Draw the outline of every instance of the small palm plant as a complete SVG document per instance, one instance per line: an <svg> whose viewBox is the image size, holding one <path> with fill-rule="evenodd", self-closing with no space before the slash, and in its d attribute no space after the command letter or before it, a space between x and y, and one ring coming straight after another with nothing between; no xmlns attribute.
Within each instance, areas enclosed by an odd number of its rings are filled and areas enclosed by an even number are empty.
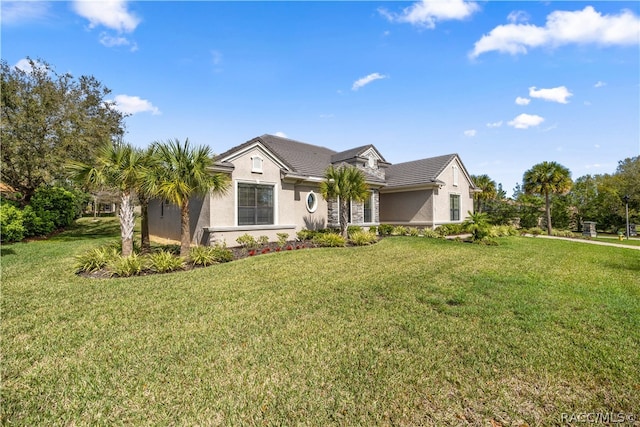
<svg viewBox="0 0 640 427"><path fill-rule="evenodd" d="M488 216L484 213L474 213L468 212L468 217L463 224L464 229L472 235L472 241L476 242L484 239L488 237L490 233L491 226L488 221Z"/></svg>

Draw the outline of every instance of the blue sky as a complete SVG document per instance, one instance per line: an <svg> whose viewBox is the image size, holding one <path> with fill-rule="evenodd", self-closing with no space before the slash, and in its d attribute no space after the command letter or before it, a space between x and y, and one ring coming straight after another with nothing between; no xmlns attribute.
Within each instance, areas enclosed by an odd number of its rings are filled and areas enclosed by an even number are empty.
<svg viewBox="0 0 640 427"><path fill-rule="evenodd" d="M15 2L2 0L1 25L2 58L12 65L23 66L25 57L49 61L60 72L94 76L113 91L109 98L131 116L126 119L127 141L142 147L153 141L188 137L193 143L209 145L217 154L266 132L339 150L373 143L388 161L394 163L457 152L471 174L487 174L502 185L509 196L528 168L542 161L556 161L570 168L574 179L585 174L613 173L619 160L640 154L640 2L504 2L465 2L461 0L350 2L161 2L149 1Z"/></svg>

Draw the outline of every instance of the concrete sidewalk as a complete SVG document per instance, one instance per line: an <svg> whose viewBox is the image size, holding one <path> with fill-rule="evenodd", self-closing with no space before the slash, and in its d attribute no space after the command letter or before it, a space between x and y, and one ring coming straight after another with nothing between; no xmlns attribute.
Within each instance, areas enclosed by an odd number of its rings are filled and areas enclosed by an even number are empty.
<svg viewBox="0 0 640 427"><path fill-rule="evenodd" d="M569 241L583 243L601 245L606 246L610 246L629 249L640 250L640 246L626 245L624 244L595 241L586 239L572 238L562 237L543 235L539 235L535 236L530 234L525 235L531 237L552 239L556 239Z"/></svg>

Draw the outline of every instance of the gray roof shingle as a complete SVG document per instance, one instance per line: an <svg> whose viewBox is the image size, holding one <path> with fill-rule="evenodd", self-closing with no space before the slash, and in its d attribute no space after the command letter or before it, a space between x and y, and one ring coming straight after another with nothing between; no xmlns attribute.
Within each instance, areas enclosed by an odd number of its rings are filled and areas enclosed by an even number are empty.
<svg viewBox="0 0 640 427"><path fill-rule="evenodd" d="M437 178L444 169L458 154L449 154L441 156L390 165L387 169L386 176L387 188L417 185L438 182Z"/></svg>

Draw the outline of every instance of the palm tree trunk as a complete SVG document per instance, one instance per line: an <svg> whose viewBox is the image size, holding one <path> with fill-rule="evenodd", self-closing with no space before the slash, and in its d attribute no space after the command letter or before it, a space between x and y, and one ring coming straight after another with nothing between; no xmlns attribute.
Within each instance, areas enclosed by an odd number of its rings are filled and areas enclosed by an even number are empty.
<svg viewBox="0 0 640 427"><path fill-rule="evenodd" d="M547 225L547 232L549 236L552 234L551 214L550 209L550 199L549 192L545 192L546 215Z"/></svg>
<svg viewBox="0 0 640 427"><path fill-rule="evenodd" d="M148 208L149 200L146 198L140 198L141 206L141 253L146 254L151 253L149 230L148 212Z"/></svg>
<svg viewBox="0 0 640 427"><path fill-rule="evenodd" d="M181 206L181 240L180 257L186 257L189 255L191 239L190 238L190 230L189 207L189 202L188 198L184 200Z"/></svg>
<svg viewBox="0 0 640 427"><path fill-rule="evenodd" d="M135 221L134 217L133 206L131 203L131 196L129 192L125 191L121 193L121 201L119 213L119 217L121 229L122 249L122 257L129 257L133 252L133 236Z"/></svg>
<svg viewBox="0 0 640 427"><path fill-rule="evenodd" d="M345 198L340 198L340 228L341 234L343 238L347 239L348 235L347 229L348 221L348 206L349 200Z"/></svg>

